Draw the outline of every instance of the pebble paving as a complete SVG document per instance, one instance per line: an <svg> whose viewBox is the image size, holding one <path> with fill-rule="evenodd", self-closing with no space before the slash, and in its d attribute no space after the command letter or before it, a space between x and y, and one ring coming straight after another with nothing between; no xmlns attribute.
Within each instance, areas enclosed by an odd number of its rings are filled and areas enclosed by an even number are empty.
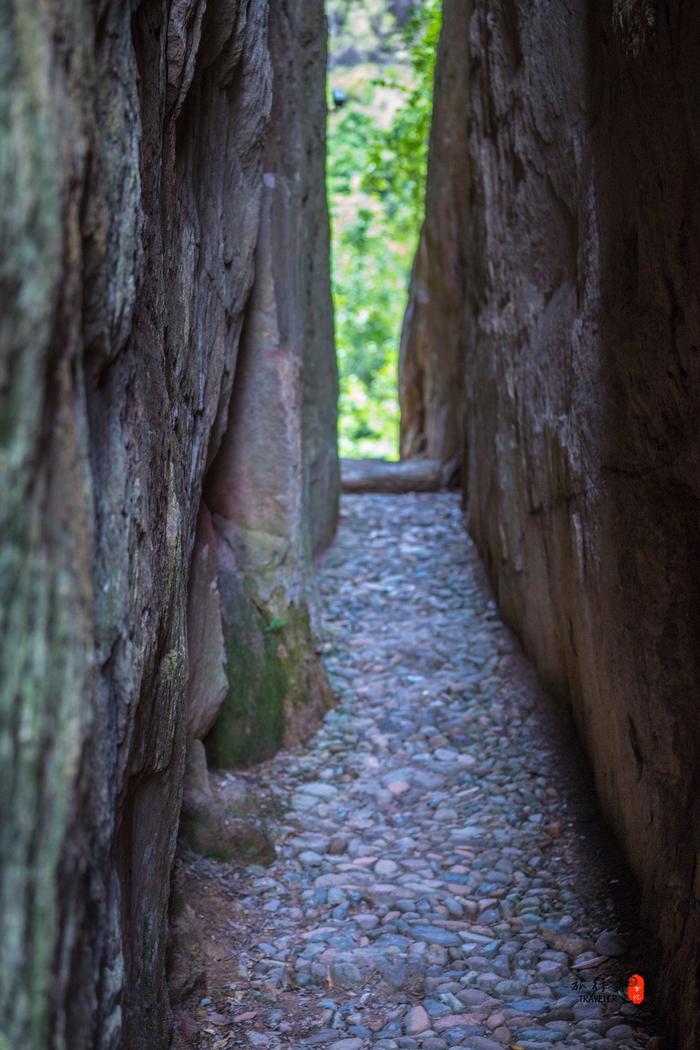
<svg viewBox="0 0 700 1050"><path fill-rule="evenodd" d="M237 884L239 908L262 918L260 935L237 947L225 1016L236 1023L228 1035L220 1020L200 1046L404 1050L590 1048L596 1050L668 1046L657 1036L652 1008L627 1001L624 983L640 956L630 956L630 930L622 927L613 900L617 874L595 855L596 806L585 799L578 808L548 722L548 705L513 637L500 620L464 527L456 494L344 497L338 540L321 562L325 662L338 702L307 746L280 754L255 772L281 808L274 828L278 857L270 868L248 867ZM200 1010L221 1017L222 1003L203 998Z"/></svg>

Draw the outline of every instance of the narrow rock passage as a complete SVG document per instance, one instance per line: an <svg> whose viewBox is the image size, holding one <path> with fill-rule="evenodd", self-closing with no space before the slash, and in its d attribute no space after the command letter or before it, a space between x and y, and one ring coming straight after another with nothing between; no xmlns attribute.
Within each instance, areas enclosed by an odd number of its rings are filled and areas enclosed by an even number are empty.
<svg viewBox="0 0 700 1050"><path fill-rule="evenodd" d="M645 955L610 896L623 888L624 873L612 866L586 779L577 769L516 641L499 620L474 549L464 533L457 495L345 496L338 540L321 563L327 666L339 702L307 747L284 753L243 777L219 777L220 791L240 792L242 779L265 796L279 851L273 866L238 869L208 860L193 860L188 869L190 892L205 929L210 972L209 990L190 1022L191 1044L206 1047L415 1048L419 1050L573 1047L658 1047L651 1007L626 1001L626 977L644 966Z"/></svg>

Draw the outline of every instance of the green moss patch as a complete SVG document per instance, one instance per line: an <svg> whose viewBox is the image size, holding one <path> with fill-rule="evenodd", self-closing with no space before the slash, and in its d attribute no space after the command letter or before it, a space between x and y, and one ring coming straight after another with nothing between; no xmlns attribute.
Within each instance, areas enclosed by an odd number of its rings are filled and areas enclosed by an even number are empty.
<svg viewBox="0 0 700 1050"><path fill-rule="evenodd" d="M291 604L282 615L266 617L242 590L237 594L224 596L224 631L229 691L216 724L206 740L207 753L210 765L221 768L245 767L271 757L283 744L290 716L310 700L310 663L315 662L314 642L306 606Z"/></svg>

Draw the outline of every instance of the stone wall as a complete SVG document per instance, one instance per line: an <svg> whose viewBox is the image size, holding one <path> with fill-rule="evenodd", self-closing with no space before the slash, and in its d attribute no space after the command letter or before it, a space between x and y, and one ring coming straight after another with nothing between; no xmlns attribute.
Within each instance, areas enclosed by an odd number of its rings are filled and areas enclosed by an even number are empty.
<svg viewBox="0 0 700 1050"><path fill-rule="evenodd" d="M442 45L468 73L468 150L457 137L444 155L443 172L468 190L468 211L457 235L465 253L466 295L461 330L446 343L446 372L452 369L451 345L465 336L465 501L468 524L489 569L502 612L518 633L550 690L568 701L591 761L601 802L639 880L641 912L662 949L660 984L654 990L681 1048L698 1046L700 910L699 736L696 732L700 590L698 571L700 449L697 421L700 331L700 206L697 189L700 170L700 88L695 74L700 9L680 2L526 2L519 0L446 0L447 18L469 16L468 31L449 34ZM437 79L436 117L464 103ZM453 249L438 239L422 271L434 272Z"/></svg>
<svg viewBox="0 0 700 1050"><path fill-rule="evenodd" d="M339 468L336 447L337 368L335 358L329 264L329 227L325 193L326 27L322 0L281 0L271 8L269 37L273 68L272 118L265 149L262 218L256 256L255 280L242 341L228 428L205 486L206 514L210 509L217 545L217 580L229 690L207 744L210 760L219 767L246 764L269 757L283 743L291 745L307 735L332 697L314 645L312 555L329 542L335 527L339 494Z"/></svg>
<svg viewBox="0 0 700 1050"><path fill-rule="evenodd" d="M131 4L67 0L62 5L6 0L0 54L0 277L3 306L0 324L1 516L0 599L2 646L0 657L0 1047L152 1050L169 1045L170 1013L164 975L171 866L180 814L186 735L201 736L211 729L212 711L229 690L216 602L206 606L207 621L187 617L218 564L214 521L199 507L204 477L236 419L228 414L232 390L239 384L238 349L255 269L271 91L267 0L147 0ZM334 524L334 370L325 357L307 391L330 402L305 414L303 396L294 401L289 426L309 435L304 455L314 470L290 475L301 507L315 500L314 541L326 542ZM294 241L307 275L304 296L324 280L323 259L302 261L312 244ZM253 367L250 318L243 343L246 366ZM323 68L302 72L322 81ZM323 214L314 235L322 245ZM332 359L332 342L318 338Z"/></svg>
<svg viewBox="0 0 700 1050"><path fill-rule="evenodd" d="M408 303L402 330L399 354L400 449L401 458L421 457L446 463L462 461L464 435L464 409L463 386L465 337L463 322L466 246L463 238L469 195L469 182L464 168L467 152L467 67L462 50L453 42L466 40L468 31L468 5L448 2L444 4L443 25L436 62L435 91L436 104L431 125L425 218L411 274ZM456 173L451 164L460 164Z"/></svg>

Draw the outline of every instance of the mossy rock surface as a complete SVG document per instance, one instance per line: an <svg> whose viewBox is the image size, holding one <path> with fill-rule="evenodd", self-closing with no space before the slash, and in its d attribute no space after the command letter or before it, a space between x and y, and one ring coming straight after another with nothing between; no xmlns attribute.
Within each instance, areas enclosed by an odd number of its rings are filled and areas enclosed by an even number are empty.
<svg viewBox="0 0 700 1050"><path fill-rule="evenodd" d="M209 764L220 769L250 766L271 757L283 745L295 738L297 725L305 724L318 708L328 706L330 695L317 656L307 607L303 604L290 604L284 611L265 616L245 593L239 591L234 600L228 595L224 630L229 691L216 723L206 741Z"/></svg>

